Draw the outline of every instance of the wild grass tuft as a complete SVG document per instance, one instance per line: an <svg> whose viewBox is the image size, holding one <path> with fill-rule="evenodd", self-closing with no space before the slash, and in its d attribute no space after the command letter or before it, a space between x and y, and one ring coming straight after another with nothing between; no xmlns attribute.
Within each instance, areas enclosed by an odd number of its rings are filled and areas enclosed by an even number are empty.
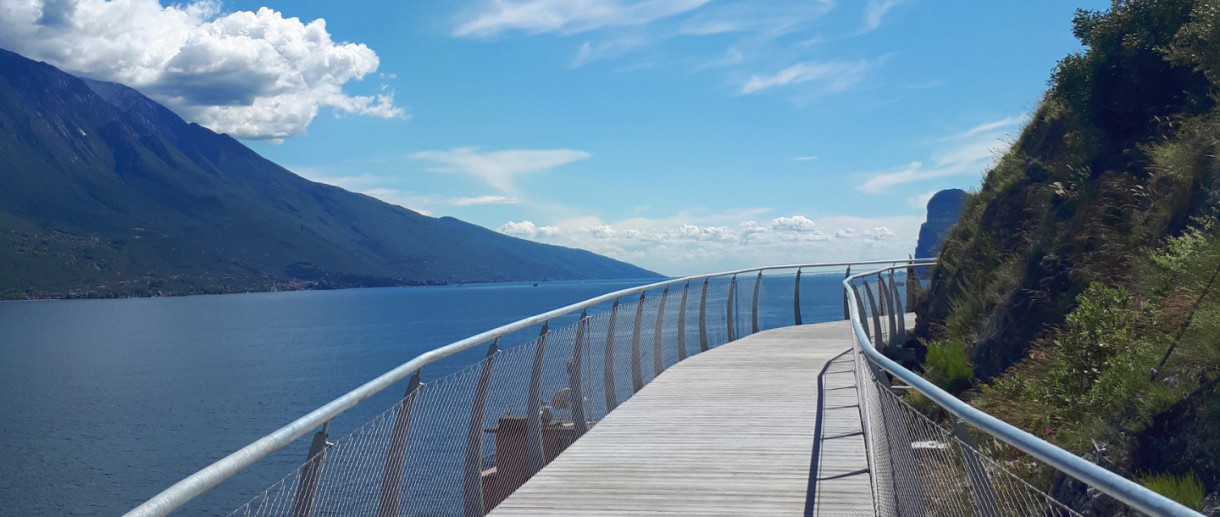
<svg viewBox="0 0 1220 517"><path fill-rule="evenodd" d="M958 339L947 339L928 342L924 368L925 377L934 383L952 393L959 393L969 388L974 375L974 371L967 355L965 343Z"/></svg>
<svg viewBox="0 0 1220 517"><path fill-rule="evenodd" d="M1141 477L1140 481L1145 487L1195 510L1202 510L1204 497L1204 489L1202 485L1192 472L1188 472L1184 475L1179 476L1167 473L1162 473Z"/></svg>

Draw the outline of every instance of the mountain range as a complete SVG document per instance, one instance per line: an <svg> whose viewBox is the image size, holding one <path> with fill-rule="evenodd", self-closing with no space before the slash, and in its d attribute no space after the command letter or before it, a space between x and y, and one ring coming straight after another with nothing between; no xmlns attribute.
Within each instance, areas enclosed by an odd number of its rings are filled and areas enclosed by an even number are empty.
<svg viewBox="0 0 1220 517"><path fill-rule="evenodd" d="M264 158L231 137L183 120L171 111L127 86L74 77L49 65L0 49L0 298L100 297L479 282L658 277L656 273L586 251L521 240L449 217L434 218L360 194L305 179Z"/></svg>

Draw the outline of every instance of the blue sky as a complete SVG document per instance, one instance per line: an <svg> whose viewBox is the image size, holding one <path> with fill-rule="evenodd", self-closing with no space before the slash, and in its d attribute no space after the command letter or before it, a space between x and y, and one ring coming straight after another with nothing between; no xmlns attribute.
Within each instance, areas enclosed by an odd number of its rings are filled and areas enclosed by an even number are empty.
<svg viewBox="0 0 1220 517"><path fill-rule="evenodd" d="M912 0L825 1L751 0L478 0L338 3L333 1L160 3L155 0L6 0L0 4L0 46L86 76L130 84L196 122L233 134L268 158L308 178L360 192L434 216L449 215L523 238L592 250L674 276L760 264L903 257L913 249L926 198L939 188L975 189L992 158L1012 140L1040 99L1056 60L1081 48L1070 32L1075 8L1105 9L1109 2L975 2Z"/></svg>

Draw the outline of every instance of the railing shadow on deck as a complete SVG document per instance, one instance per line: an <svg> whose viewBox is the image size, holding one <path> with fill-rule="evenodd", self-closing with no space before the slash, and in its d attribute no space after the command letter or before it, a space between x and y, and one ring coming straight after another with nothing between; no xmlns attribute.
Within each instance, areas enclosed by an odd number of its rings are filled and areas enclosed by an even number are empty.
<svg viewBox="0 0 1220 517"><path fill-rule="evenodd" d="M424 353L179 482L128 513L133 516L166 515L276 451L315 431L307 452L301 442L303 464L259 494L235 495L233 515L253 516L276 515L483 515L608 414L666 369L688 357L768 328L847 318L847 298L839 284L844 268L911 263L905 259L880 261L769 266L675 279L619 291L518 321ZM351 433L330 441L330 422L373 395L405 380L403 399ZM445 358L484 346L484 359L438 379L427 379L425 367Z"/></svg>

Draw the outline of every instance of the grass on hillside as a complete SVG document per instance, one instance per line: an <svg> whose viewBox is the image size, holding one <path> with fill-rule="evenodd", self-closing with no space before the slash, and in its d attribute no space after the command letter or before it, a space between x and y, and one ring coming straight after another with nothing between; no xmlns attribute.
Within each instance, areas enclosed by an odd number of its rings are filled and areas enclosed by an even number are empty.
<svg viewBox="0 0 1220 517"><path fill-rule="evenodd" d="M1088 49L1060 61L1043 102L1009 152L1001 158L969 200L958 224L950 231L939 258L921 317L930 323L921 337L927 345L924 374L993 414L1080 454L1104 449L1102 464L1131 477L1141 472L1186 472L1209 493L1220 493L1220 299L1220 67L1220 0L1117 0L1108 12L1078 12L1074 31ZM1189 493L1192 481L1147 478L1158 486Z"/></svg>

